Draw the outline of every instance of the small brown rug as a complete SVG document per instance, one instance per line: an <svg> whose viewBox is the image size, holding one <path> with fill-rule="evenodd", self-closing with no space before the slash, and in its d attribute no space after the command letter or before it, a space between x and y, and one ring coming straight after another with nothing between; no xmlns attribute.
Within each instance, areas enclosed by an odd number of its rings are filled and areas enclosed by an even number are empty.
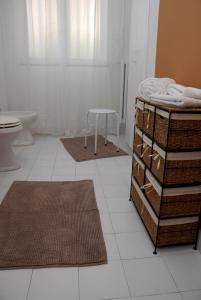
<svg viewBox="0 0 201 300"><path fill-rule="evenodd" d="M93 184L92 180L85 180L74 182L38 182L18 181L14 182L0 206L0 269L19 268L25 268L55 266L72 266L95 265L107 263L107 257L105 244L102 231L99 213L96 202Z"/></svg>
<svg viewBox="0 0 201 300"><path fill-rule="evenodd" d="M94 155L94 136L89 136L87 139L87 149L84 148L84 137L68 138L62 138L61 141L63 144L65 148L74 159L79 162L82 161L92 160L96 159L114 157L118 156L129 155L121 149L117 153L117 147L112 142L108 141L108 143L106 147L104 143L104 139L100 134L98 137L97 149L97 153L98 154Z"/></svg>

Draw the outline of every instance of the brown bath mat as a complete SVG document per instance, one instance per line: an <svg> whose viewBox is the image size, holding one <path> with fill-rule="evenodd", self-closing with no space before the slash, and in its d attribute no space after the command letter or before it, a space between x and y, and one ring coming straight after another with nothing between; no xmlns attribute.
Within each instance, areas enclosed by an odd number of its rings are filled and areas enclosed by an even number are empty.
<svg viewBox="0 0 201 300"><path fill-rule="evenodd" d="M116 146L111 142L109 140L107 146L105 146L103 137L99 135L98 137L97 150L97 155L94 155L94 136L89 136L87 140L87 144L88 146L86 150L84 147L84 137L68 138L62 138L61 140L65 148L74 159L79 162L80 161L92 160L96 159L113 157L125 155L129 155L127 153L120 149L119 153L116 150Z"/></svg>
<svg viewBox="0 0 201 300"><path fill-rule="evenodd" d="M14 182L0 206L0 268L8 269L11 268L25 268L55 266L71 266L94 265L107 263L107 258L106 249L103 237L99 213L96 202L93 184L92 180L86 180L74 182L36 182L20 181Z"/></svg>

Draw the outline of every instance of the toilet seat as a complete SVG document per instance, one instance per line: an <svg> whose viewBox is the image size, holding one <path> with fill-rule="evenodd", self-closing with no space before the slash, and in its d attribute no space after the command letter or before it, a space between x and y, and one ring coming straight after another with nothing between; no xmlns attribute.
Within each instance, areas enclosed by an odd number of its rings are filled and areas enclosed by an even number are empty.
<svg viewBox="0 0 201 300"><path fill-rule="evenodd" d="M19 119L14 117L6 116L0 116L0 130L3 129L17 127L21 125L21 123Z"/></svg>

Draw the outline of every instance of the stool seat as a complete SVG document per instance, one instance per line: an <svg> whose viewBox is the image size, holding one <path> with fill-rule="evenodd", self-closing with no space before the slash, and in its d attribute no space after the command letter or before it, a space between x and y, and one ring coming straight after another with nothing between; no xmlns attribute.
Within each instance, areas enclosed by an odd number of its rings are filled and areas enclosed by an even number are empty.
<svg viewBox="0 0 201 300"><path fill-rule="evenodd" d="M94 153L96 156L97 152L97 147L98 131L99 114L104 114L105 116L105 146L107 146L107 139L108 115L113 114L115 114L116 119L117 131L117 150L119 153L119 123L120 125L119 117L118 113L115 110L111 109L89 109L87 113L87 118L86 122L87 124L87 128L86 132L88 132L88 128L89 126L88 122L89 114L95 114L96 118L95 129L95 138ZM85 136L85 142L84 147L86 150L87 146L87 133Z"/></svg>
<svg viewBox="0 0 201 300"><path fill-rule="evenodd" d="M116 113L116 111L111 109L89 109L89 111L88 112L96 114L96 113L101 114L112 114Z"/></svg>

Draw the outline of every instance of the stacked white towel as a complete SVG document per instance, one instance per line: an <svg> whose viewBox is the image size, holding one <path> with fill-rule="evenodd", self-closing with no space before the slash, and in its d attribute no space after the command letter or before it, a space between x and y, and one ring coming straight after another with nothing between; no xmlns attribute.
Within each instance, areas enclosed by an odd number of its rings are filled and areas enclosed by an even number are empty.
<svg viewBox="0 0 201 300"><path fill-rule="evenodd" d="M186 97L194 98L196 99L200 99L201 101L201 89L199 89L191 87L186 87L184 90L183 96L184 95Z"/></svg>
<svg viewBox="0 0 201 300"><path fill-rule="evenodd" d="M197 107L201 107L201 100L192 98L184 97L183 97L179 100L178 98L176 101L175 97L169 96L172 98L166 97L168 98L164 97L169 95L162 95L163 97L158 96L160 95L153 95L151 98L150 102L154 104L157 104L172 107L188 108Z"/></svg>
<svg viewBox="0 0 201 300"><path fill-rule="evenodd" d="M161 100L167 102L171 102L176 103L181 102L183 98L182 95L174 96L167 94L163 95L157 94L152 94L150 98L151 98L151 100L157 101Z"/></svg>
<svg viewBox="0 0 201 300"><path fill-rule="evenodd" d="M139 88L139 92L140 96L147 100L150 100L151 95L156 93L160 95L162 95L166 94L168 85L171 84L175 83L176 82L172 79L168 78L147 78L140 83Z"/></svg>
<svg viewBox="0 0 201 300"><path fill-rule="evenodd" d="M201 107L201 89L198 89L190 87L186 87L180 84L176 84L175 80L168 78L146 78L139 86L139 94L145 99L151 102L151 103L169 106L184 107Z"/></svg>
<svg viewBox="0 0 201 300"><path fill-rule="evenodd" d="M181 97L183 95L185 88L183 85L177 84L169 84L167 88L167 94L172 96L175 97L173 96L177 97Z"/></svg>

